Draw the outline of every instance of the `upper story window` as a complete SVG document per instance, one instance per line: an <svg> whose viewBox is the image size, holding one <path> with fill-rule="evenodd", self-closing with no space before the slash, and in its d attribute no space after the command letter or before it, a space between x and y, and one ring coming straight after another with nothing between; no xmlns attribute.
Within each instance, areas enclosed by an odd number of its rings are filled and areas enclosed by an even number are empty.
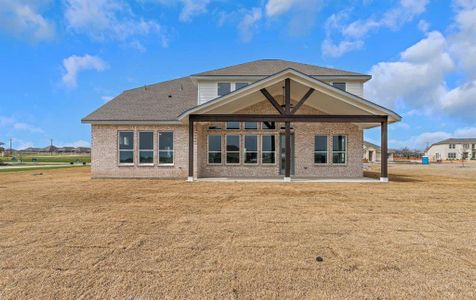
<svg viewBox="0 0 476 300"><path fill-rule="evenodd" d="M469 144L464 144L463 147L465 149L469 149Z"/></svg>
<svg viewBox="0 0 476 300"><path fill-rule="evenodd" d="M219 82L218 85L218 97L223 96L230 93L231 91L231 83L227 82Z"/></svg>
<svg viewBox="0 0 476 300"><path fill-rule="evenodd" d="M455 144L449 144L449 149L455 149Z"/></svg>
<svg viewBox="0 0 476 300"><path fill-rule="evenodd" d="M472 144L472 149L476 149L476 144Z"/></svg>
<svg viewBox="0 0 476 300"><path fill-rule="evenodd" d="M344 82L333 82L332 85L334 87L341 90L346 91L346 83Z"/></svg>
<svg viewBox="0 0 476 300"><path fill-rule="evenodd" d="M247 86L249 84L246 82L236 82L235 85L235 90L237 90Z"/></svg>

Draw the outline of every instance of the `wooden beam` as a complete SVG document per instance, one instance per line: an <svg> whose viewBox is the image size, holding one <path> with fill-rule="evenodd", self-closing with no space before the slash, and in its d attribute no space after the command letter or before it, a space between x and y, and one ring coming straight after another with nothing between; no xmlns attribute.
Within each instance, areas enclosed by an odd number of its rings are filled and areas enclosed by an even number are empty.
<svg viewBox="0 0 476 300"><path fill-rule="evenodd" d="M285 122L285 178L290 178L291 160L291 139L290 126L290 122Z"/></svg>
<svg viewBox="0 0 476 300"><path fill-rule="evenodd" d="M189 178L193 178L194 174L193 170L194 166L194 122L193 120L189 120L189 166L188 174Z"/></svg>
<svg viewBox="0 0 476 300"><path fill-rule="evenodd" d="M381 178L384 180L388 180L388 128L387 123L388 125L387 117L386 120L382 122L381 123Z"/></svg>
<svg viewBox="0 0 476 300"><path fill-rule="evenodd" d="M264 88L260 90L261 92L266 98L281 115L285 114L282 108L279 104L269 92Z"/></svg>
<svg viewBox="0 0 476 300"><path fill-rule="evenodd" d="M285 101L285 114L288 115L290 114L291 110L291 99L290 95L291 89L290 84L291 82L289 78L286 78L285 81L285 93L284 97Z"/></svg>
<svg viewBox="0 0 476 300"><path fill-rule="evenodd" d="M311 95L314 91L313 87L312 89L311 87L308 91L301 99L296 105L293 109L291 113L291 114L295 114L297 111Z"/></svg>
<svg viewBox="0 0 476 300"><path fill-rule="evenodd" d="M203 121L201 122L210 121L215 122L238 121L261 122L312 122L333 123L331 122L340 123L378 123L387 122L387 115L284 115L262 114L189 114L189 120L194 121Z"/></svg>

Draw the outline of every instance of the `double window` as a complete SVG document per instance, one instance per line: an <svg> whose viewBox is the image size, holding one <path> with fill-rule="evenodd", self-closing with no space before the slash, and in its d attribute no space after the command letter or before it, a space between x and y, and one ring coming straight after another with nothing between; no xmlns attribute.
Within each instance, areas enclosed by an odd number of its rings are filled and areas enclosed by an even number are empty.
<svg viewBox="0 0 476 300"><path fill-rule="evenodd" d="M158 154L159 160L159 164L166 165L170 165L174 164L174 152L173 143L174 135L172 131L165 131L163 132L159 132L159 144L158 148L159 150Z"/></svg>
<svg viewBox="0 0 476 300"><path fill-rule="evenodd" d="M244 138L244 163L247 164L257 164L258 162L258 139L256 135L245 135Z"/></svg>
<svg viewBox="0 0 476 300"><path fill-rule="evenodd" d="M449 149L455 149L455 144L449 144Z"/></svg>
<svg viewBox="0 0 476 300"><path fill-rule="evenodd" d="M134 162L134 132L130 131L121 131L123 132L119 132L119 163L122 164L133 164Z"/></svg>
<svg viewBox="0 0 476 300"><path fill-rule="evenodd" d="M276 160L276 139L275 135L263 135L262 138L262 164L275 164Z"/></svg>
<svg viewBox="0 0 476 300"><path fill-rule="evenodd" d="M249 84L246 82L237 82L233 83L229 82L219 82L217 85L217 95L220 97L226 95L235 90L237 90L247 86Z"/></svg>
<svg viewBox="0 0 476 300"><path fill-rule="evenodd" d="M227 135L226 138L226 163L229 164L239 164L240 162L240 135Z"/></svg>
<svg viewBox="0 0 476 300"><path fill-rule="evenodd" d="M154 153L153 149L154 141L153 142L154 133L151 131L143 131L139 132L139 164L145 164L152 165L154 162Z"/></svg>
<svg viewBox="0 0 476 300"><path fill-rule="evenodd" d="M323 135L316 135L315 138L314 160L315 165L316 164L327 164L328 151L327 148L327 136Z"/></svg>

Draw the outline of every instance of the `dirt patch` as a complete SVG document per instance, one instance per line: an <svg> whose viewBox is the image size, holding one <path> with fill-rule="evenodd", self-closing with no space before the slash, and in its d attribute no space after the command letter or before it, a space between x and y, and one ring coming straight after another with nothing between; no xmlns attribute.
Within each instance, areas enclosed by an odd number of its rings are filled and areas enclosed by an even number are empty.
<svg viewBox="0 0 476 300"><path fill-rule="evenodd" d="M163 181L155 180L90 180L88 168L42 170L43 176L31 176L38 171L0 174L0 224L0 299L37 298L251 298L476 298L476 168L454 168L390 165L390 179L394 181L387 184L349 183L246 183ZM378 177L378 169L370 169L369 175Z"/></svg>

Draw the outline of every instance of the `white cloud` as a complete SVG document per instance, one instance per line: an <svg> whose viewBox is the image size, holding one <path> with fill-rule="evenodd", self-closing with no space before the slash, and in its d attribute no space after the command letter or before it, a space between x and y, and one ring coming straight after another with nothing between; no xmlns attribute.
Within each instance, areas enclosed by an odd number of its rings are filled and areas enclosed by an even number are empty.
<svg viewBox="0 0 476 300"><path fill-rule="evenodd" d="M136 16L129 5L125 1L103 0L66 0L66 5L65 16L68 27L73 31L77 33L84 33L96 40L112 40L125 41L130 38L138 35L145 36L154 33L158 35L163 47L168 45L167 37L159 23L151 20L145 20Z"/></svg>
<svg viewBox="0 0 476 300"><path fill-rule="evenodd" d="M78 140L74 142L69 144L68 146L77 147L90 147L90 142L83 140Z"/></svg>
<svg viewBox="0 0 476 300"><path fill-rule="evenodd" d="M103 95L105 96L101 96L101 99L105 102L107 102L113 99L115 97L111 96L109 96Z"/></svg>
<svg viewBox="0 0 476 300"><path fill-rule="evenodd" d="M456 87L454 89L450 90L442 97L440 101L442 110L446 113L457 116L464 117L470 120L475 120L476 114L476 80Z"/></svg>
<svg viewBox="0 0 476 300"><path fill-rule="evenodd" d="M18 121L15 117L0 116L0 125L3 132L5 132L5 129L8 128L12 130L21 131L26 131L32 133L44 133L44 130L38 127L28 123Z"/></svg>
<svg viewBox="0 0 476 300"><path fill-rule="evenodd" d="M325 28L326 32L326 37L321 46L322 51L324 56L338 57L348 52L362 48L364 44L364 40L371 31L375 31L381 28L396 30L405 24L411 21L417 16L423 13L426 9L429 0L400 0L399 5L384 12L381 16L364 19L360 19L349 23L346 23L350 16L351 9L347 9L332 15L327 19ZM340 36L340 40L336 41L335 35Z"/></svg>
<svg viewBox="0 0 476 300"><path fill-rule="evenodd" d="M17 130L24 130L33 133L44 133L44 131L40 128L33 126L33 125L21 122L16 122L13 124L13 128Z"/></svg>
<svg viewBox="0 0 476 300"><path fill-rule="evenodd" d="M294 4L298 1L294 0L268 0L265 7L266 14L269 18L270 17L276 16L284 13L288 11L292 6Z"/></svg>
<svg viewBox="0 0 476 300"><path fill-rule="evenodd" d="M448 138L472 138L476 137L476 127L466 127L464 128L458 129L453 132L442 131L428 132L424 132L418 135L412 136L410 138L403 140L399 140L393 139L389 140L390 147L400 149L406 147L412 149L419 149L423 150L428 146L432 144Z"/></svg>
<svg viewBox="0 0 476 300"><path fill-rule="evenodd" d="M271 20L286 14L289 19L287 26L287 33L293 36L300 36L309 32L313 27L318 16L318 12L321 6L322 0L268 0L265 5L264 10L264 15Z"/></svg>
<svg viewBox="0 0 476 300"><path fill-rule="evenodd" d="M40 12L45 6L45 1L12 0L0 0L0 29L5 31L19 38L34 42L53 39L55 35L55 28L54 23L46 19Z"/></svg>
<svg viewBox="0 0 476 300"><path fill-rule="evenodd" d="M420 20L418 24L418 29L423 32L426 33L427 33L430 27L430 25L427 21L423 20Z"/></svg>
<svg viewBox="0 0 476 300"><path fill-rule="evenodd" d="M87 54L82 56L73 55L63 60L63 66L65 70L65 74L63 75L62 80L65 85L69 87L77 87L77 77L78 73L84 70L90 70L103 71L106 67L106 65L102 59L96 56L92 56Z"/></svg>
<svg viewBox="0 0 476 300"><path fill-rule="evenodd" d="M242 20L238 25L238 29L240 34L241 40L245 42L249 42L252 38L253 36L253 32L256 28L256 23L261 20L262 16L262 13L261 8L252 8L250 11L246 12Z"/></svg>
<svg viewBox="0 0 476 300"><path fill-rule="evenodd" d="M184 22L188 22L189 21L195 16L206 13L207 11L207 6L209 5L210 1L211 0L181 0L179 1L183 4L183 8L180 14L179 19Z"/></svg>

